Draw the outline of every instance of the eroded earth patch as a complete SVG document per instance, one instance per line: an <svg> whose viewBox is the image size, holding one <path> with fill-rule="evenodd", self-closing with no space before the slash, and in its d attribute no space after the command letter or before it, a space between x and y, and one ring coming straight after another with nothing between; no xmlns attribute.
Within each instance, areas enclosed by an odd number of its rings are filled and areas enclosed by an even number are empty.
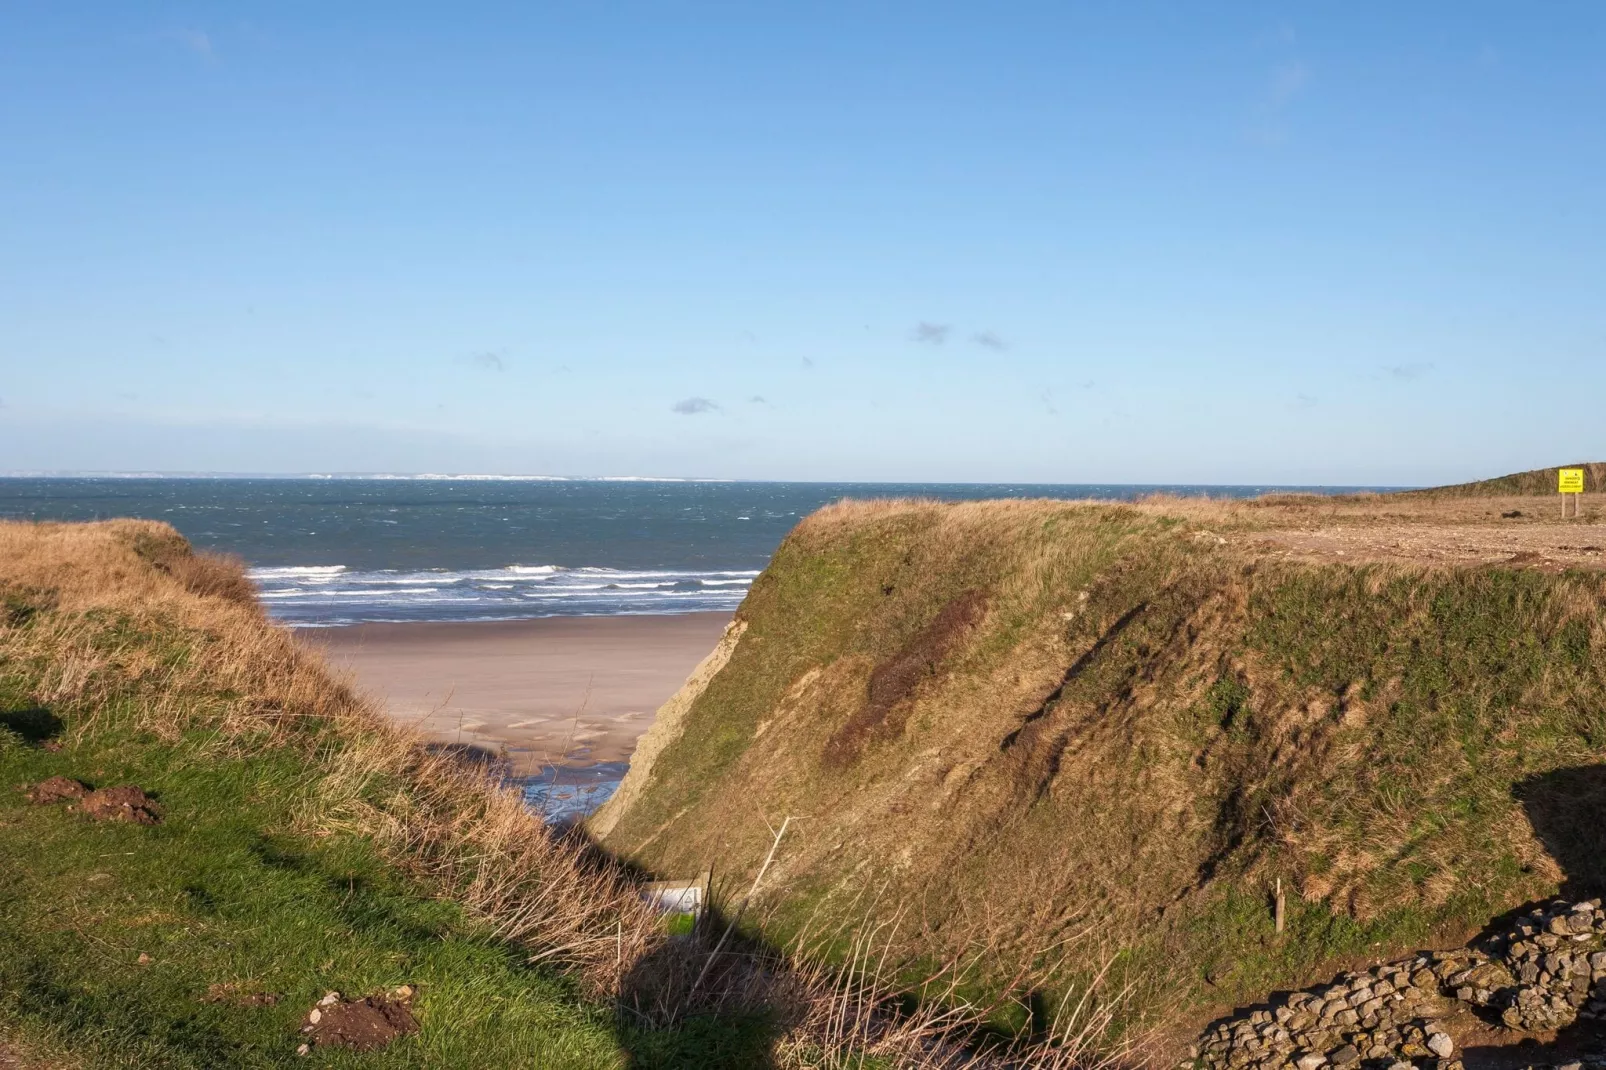
<svg viewBox="0 0 1606 1070"><path fill-rule="evenodd" d="M309 1011L301 1029L309 1041L298 1050L304 1055L314 1045L345 1048L357 1051L371 1051L383 1048L400 1037L416 1033L419 1027L410 1007L413 990L410 986L403 986L392 993L355 999L343 999L338 992L328 993Z"/></svg>

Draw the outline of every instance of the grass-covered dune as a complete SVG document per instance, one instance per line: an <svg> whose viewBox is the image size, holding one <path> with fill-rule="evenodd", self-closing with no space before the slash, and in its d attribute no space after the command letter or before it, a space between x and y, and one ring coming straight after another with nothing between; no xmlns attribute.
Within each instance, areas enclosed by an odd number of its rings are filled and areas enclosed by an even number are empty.
<svg viewBox="0 0 1606 1070"><path fill-rule="evenodd" d="M1119 1006L1117 1028L1186 1031L1222 1009L1319 976L1345 962L1458 943L1492 916L1559 889L1584 892L1606 884L1606 575L1587 566L1593 528L1502 521L1501 504L1475 504L1453 517L1441 504L1378 496L1341 502L1287 498L1258 503L848 502L821 510L793 531L752 589L722 649L658 721L618 797L593 823L606 846L657 872L751 880L783 819L793 818L765 884L761 930L779 941L826 918L864 914L883 920L909 963L962 962L975 990L1010 989L1041 1017L1088 991ZM1437 561L1434 524L1450 523L1467 560ZM1542 551L1479 551L1516 533ZM1273 929L1277 883L1286 891L1286 931Z"/></svg>
<svg viewBox="0 0 1606 1070"><path fill-rule="evenodd" d="M719 1015L664 1015L627 997L672 945L625 874L577 844L554 840L514 795L399 734L287 633L265 621L237 564L196 554L166 525L121 521L90 525L0 524L0 1066L178 1068L309 1066L472 1068L768 1065L776 1037L761 1007ZM298 1056L309 1011L331 990L353 999L406 992L418 1030L370 1053L320 1043ZM66 802L34 806L17 787L67 777L95 788L133 784L152 796L159 824L94 820Z"/></svg>
<svg viewBox="0 0 1606 1070"><path fill-rule="evenodd" d="M1443 497L1512 496L1556 495L1558 491L1558 474L1560 468L1581 468L1585 474L1585 492L1590 493L1606 492L1606 462L1581 462L1573 464L1516 473L1485 480L1408 492L1412 495Z"/></svg>

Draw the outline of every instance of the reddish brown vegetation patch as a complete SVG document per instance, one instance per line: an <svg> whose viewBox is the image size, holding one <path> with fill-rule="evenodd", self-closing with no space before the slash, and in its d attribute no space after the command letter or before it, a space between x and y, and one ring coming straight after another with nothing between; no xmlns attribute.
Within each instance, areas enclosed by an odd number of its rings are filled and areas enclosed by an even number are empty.
<svg viewBox="0 0 1606 1070"><path fill-rule="evenodd" d="M302 1028L312 1044L347 1048L358 1051L379 1050L400 1037L418 1032L419 1026L410 1009L411 988L400 989L406 996L373 996L344 1001L335 992L328 995L308 1013Z"/></svg>
<svg viewBox="0 0 1606 1070"><path fill-rule="evenodd" d="M84 797L79 809L88 816L98 820L118 820L147 825L156 825L160 820L154 803L140 788L130 785L95 790Z"/></svg>
<svg viewBox="0 0 1606 1070"><path fill-rule="evenodd" d="M280 994L242 989L238 983L230 982L210 984L207 991L201 998L201 1003L224 1004L241 1007L259 1007L276 1005L282 998Z"/></svg>
<svg viewBox="0 0 1606 1070"><path fill-rule="evenodd" d="M827 742L824 758L828 766L843 767L857 760L865 742L877 738L888 738L902 731L907 711L899 709L914 693L921 683L938 672L944 660L969 630L987 611L987 595L982 591L974 589L963 592L943 607L932 621L891 657L878 664L870 674L865 704Z"/></svg>
<svg viewBox="0 0 1606 1070"><path fill-rule="evenodd" d="M90 793L90 789L79 781L65 777L57 776L49 778L26 790L26 795L30 802L36 805L42 805L83 798Z"/></svg>

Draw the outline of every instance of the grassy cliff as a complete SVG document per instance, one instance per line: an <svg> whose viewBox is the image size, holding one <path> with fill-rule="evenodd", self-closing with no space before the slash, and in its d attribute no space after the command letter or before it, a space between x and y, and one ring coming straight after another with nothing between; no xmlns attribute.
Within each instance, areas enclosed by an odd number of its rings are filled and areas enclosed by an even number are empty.
<svg viewBox="0 0 1606 1070"><path fill-rule="evenodd" d="M0 1066L59 1067L542 1067L765 1066L773 1037L762 1014L656 1016L629 1003L629 979L670 945L629 880L580 846L554 839L511 793L399 733L286 632L266 622L238 565L195 553L166 525L124 521L92 525L0 525ZM353 999L405 992L416 1029L369 1053L320 1043L298 1056L310 1010L331 990ZM133 784L151 796L155 823L90 820L88 804L38 803L15 788L64 777L98 788Z"/></svg>
<svg viewBox="0 0 1606 1070"><path fill-rule="evenodd" d="M656 872L750 881L784 817L794 819L765 883L761 931L780 941L861 914L885 921L910 965L963 961L973 988L1037 993L1021 1002L1046 1014L1108 967L1097 990L1121 1005L1117 1029L1192 1022L1344 962L1462 938L1495 914L1569 884L1572 892L1603 885L1606 735L1606 581L1595 571L1355 560L1263 551L1257 533L1308 522L1311 504L1236 506L1164 501L1135 506L1051 502L841 503L803 521L754 585L720 658L655 731L652 752L596 826L608 847ZM1274 933L1270 901L1279 879L1288 893L1286 932ZM1408 523L1406 503L1387 504L1392 525Z"/></svg>
<svg viewBox="0 0 1606 1070"><path fill-rule="evenodd" d="M1527 471L1474 482L1408 492L1406 494L1442 497L1472 497L1554 495L1558 493L1558 471L1562 467L1583 469L1585 474L1585 492L1592 493L1606 492L1606 462L1581 462L1573 464Z"/></svg>

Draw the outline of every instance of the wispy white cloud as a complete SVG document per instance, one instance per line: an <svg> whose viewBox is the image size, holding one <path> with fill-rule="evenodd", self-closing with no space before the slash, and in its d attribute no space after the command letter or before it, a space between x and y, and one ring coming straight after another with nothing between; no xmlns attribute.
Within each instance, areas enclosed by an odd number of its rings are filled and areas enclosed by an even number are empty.
<svg viewBox="0 0 1606 1070"><path fill-rule="evenodd" d="M172 31L168 34L168 38L194 54L210 62L216 60L216 52L211 37L206 31L196 28L185 28Z"/></svg>
<svg viewBox="0 0 1606 1070"><path fill-rule="evenodd" d="M1270 83L1270 100L1273 107L1280 108L1285 106L1303 91L1310 79L1310 70L1303 62L1293 61L1278 66L1273 70Z"/></svg>
<svg viewBox="0 0 1606 1070"><path fill-rule="evenodd" d="M1256 39L1256 43L1263 46L1269 46L1281 48L1289 48L1296 44L1298 37L1296 27L1283 20L1262 34Z"/></svg>
<svg viewBox="0 0 1606 1070"><path fill-rule="evenodd" d="M1306 93L1314 77L1313 69L1297 56L1289 55L1271 66L1263 76L1247 132L1250 140L1268 145L1280 144L1287 139L1290 112L1295 102ZM1296 39L1291 27L1285 27L1266 43L1280 50L1291 49Z"/></svg>
<svg viewBox="0 0 1606 1070"><path fill-rule="evenodd" d="M457 359L457 363L463 364L483 371L502 372L506 370L506 361L503 352L487 350L468 354Z"/></svg>
<svg viewBox="0 0 1606 1070"><path fill-rule="evenodd" d="M719 405L709 399L699 396L695 396L681 400L670 407L673 412L683 415L695 415L719 410Z"/></svg>
<svg viewBox="0 0 1606 1070"><path fill-rule="evenodd" d="M1413 362L1389 366L1384 369L1385 373L1395 379L1405 381L1415 380L1431 372L1434 368L1434 364L1430 362Z"/></svg>

